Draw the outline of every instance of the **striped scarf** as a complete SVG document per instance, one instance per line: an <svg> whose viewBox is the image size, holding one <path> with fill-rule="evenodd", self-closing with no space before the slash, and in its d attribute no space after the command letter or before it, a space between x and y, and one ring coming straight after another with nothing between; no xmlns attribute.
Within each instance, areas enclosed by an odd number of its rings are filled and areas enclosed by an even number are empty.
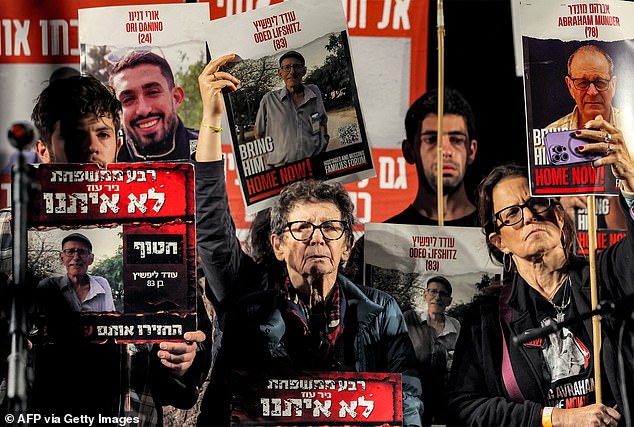
<svg viewBox="0 0 634 427"><path fill-rule="evenodd" d="M297 351L308 366L316 369L325 368L324 364L328 363L333 354L333 349L337 340L343 331L345 314L345 297L339 281L335 282L330 298L326 301L313 307L312 312L299 296L287 277L283 287L283 294L287 303L286 312L291 323L289 330L299 331L303 336L303 340L293 340ZM302 363L301 359L296 361Z"/></svg>

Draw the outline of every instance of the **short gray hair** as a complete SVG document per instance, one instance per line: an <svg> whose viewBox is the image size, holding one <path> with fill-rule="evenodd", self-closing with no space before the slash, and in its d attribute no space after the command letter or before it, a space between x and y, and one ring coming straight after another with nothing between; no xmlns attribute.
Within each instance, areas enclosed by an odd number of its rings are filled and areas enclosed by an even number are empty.
<svg viewBox="0 0 634 427"><path fill-rule="evenodd" d="M284 189L271 209L270 216L270 232L281 237L287 224L290 211L298 204L304 202L327 202L332 203L338 208L341 213L341 220L345 222L346 226L345 234L349 244L352 245L354 239L352 227L357 223L354 213L354 205L347 192L339 182L327 182L315 180L304 180L293 183Z"/></svg>

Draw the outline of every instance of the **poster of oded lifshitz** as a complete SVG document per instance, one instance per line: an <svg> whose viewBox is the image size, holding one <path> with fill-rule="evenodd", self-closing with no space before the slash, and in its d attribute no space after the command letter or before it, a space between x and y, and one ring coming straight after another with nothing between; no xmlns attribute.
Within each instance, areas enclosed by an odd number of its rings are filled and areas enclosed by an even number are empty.
<svg viewBox="0 0 634 427"><path fill-rule="evenodd" d="M200 95L197 79L207 61L207 51L202 35L203 24L209 21L209 3L182 3L172 4L119 6L79 9L80 66L83 73L92 75L112 87L123 108L122 123L126 138L117 158L119 162L159 161L188 161L195 150L201 113Z"/></svg>
<svg viewBox="0 0 634 427"><path fill-rule="evenodd" d="M29 199L28 222L28 263L36 288L35 294L42 334L53 331L55 322L67 318L74 319L83 336L90 340L113 339L123 342L181 340L185 331L196 330L196 306L194 194L193 165L185 163L120 164L101 168L96 165L40 165L32 171L39 190Z"/></svg>
<svg viewBox="0 0 634 427"><path fill-rule="evenodd" d="M284 2L210 22L206 26L206 38L213 58L233 52L238 58L224 69L239 78L241 83L237 91L226 95L225 101L238 173L247 213L254 212L270 205L281 189L295 181L312 178L349 182L372 177L375 173L358 100L348 41L344 11L340 0L327 0L315 2L289 0Z"/></svg>
<svg viewBox="0 0 634 427"><path fill-rule="evenodd" d="M554 2L546 0L520 1L520 26L522 35L529 163L531 193L535 195L558 196L577 194L617 194L618 184L609 167L592 168L592 157L576 148L589 142L576 137L575 131L599 115L622 131L631 152L634 143L633 136L634 64L634 4L620 1L578 2Z"/></svg>
<svg viewBox="0 0 634 427"><path fill-rule="evenodd" d="M424 290L430 278L441 276L451 284L452 307L470 302L477 291L500 281L502 268L491 261L481 229L476 227L427 226L378 223L367 223L365 227L365 262L369 267L369 276L364 279L369 285L389 292L397 301L403 310L412 309L425 309Z"/></svg>

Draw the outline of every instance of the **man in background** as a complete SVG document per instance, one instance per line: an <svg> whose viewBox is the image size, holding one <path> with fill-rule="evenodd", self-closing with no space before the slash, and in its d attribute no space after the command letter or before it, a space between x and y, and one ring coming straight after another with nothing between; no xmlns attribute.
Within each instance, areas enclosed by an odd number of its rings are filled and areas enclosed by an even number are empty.
<svg viewBox="0 0 634 427"><path fill-rule="evenodd" d="M405 120L406 138L402 143L402 152L407 162L416 166L418 181L418 189L414 200L405 210L385 222L392 223L434 225L438 224L437 199L437 174L442 173L444 216L445 225L458 226L474 226L478 225L476 208L466 194L464 179L468 165L472 164L475 159L478 145L475 136L475 119L470 106L459 92L447 87L445 91L442 144L443 148L443 169L439 172L437 163L438 125L438 95L436 90L429 91L414 102L407 112Z"/></svg>
<svg viewBox="0 0 634 427"><path fill-rule="evenodd" d="M280 67L278 72L286 87L266 93L260 103L256 119L254 132L257 138L271 137L275 149L268 154L267 163L270 167L274 167L311 157L324 151L329 141L329 136L327 130L327 117L320 90L316 85L302 83L307 70L304 57L298 51L288 51L281 56L279 60Z"/></svg>
<svg viewBox="0 0 634 427"><path fill-rule="evenodd" d="M460 324L458 320L445 314L445 310L452 302L452 287L449 281L443 276L435 276L427 280L427 285L424 291L426 308L422 310L409 310L403 314L408 328L408 332L414 348L421 380L423 384L423 399L425 410L423 419L424 425L439 424L445 424L447 419L447 382L452 362L455 346L460 329Z"/></svg>
<svg viewBox="0 0 634 427"><path fill-rule="evenodd" d="M475 117L469 104L457 90L445 88L443 127L443 171L443 186L444 224L450 226L479 226L476 208L467 195L464 181L468 165L473 163L476 155L478 144L475 138ZM436 177L439 172L437 164L438 122L437 112L438 106L438 95L436 89L426 93L416 100L407 111L405 119L406 138L402 143L402 152L407 162L416 166L418 185L416 196L410 205L401 212L385 221L387 223L429 225L438 225L437 198L437 182ZM343 273L358 283L362 283L363 270L364 240L363 235L355 244Z"/></svg>
<svg viewBox="0 0 634 427"><path fill-rule="evenodd" d="M121 140L116 133L120 128L120 119L121 107L112 90L91 76L73 76L54 80L39 94L31 117L40 134L40 138L37 142L36 151L42 163L94 163L104 166L114 161L121 146Z"/></svg>
<svg viewBox="0 0 634 427"><path fill-rule="evenodd" d="M175 85L174 76L170 66L164 58L150 51L132 50L114 66L110 76L110 82L123 109L123 122L125 130L126 142L117 159L120 162L159 161L189 161L198 138L197 130L187 128L177 114L177 110L183 102L185 95L183 88Z"/></svg>

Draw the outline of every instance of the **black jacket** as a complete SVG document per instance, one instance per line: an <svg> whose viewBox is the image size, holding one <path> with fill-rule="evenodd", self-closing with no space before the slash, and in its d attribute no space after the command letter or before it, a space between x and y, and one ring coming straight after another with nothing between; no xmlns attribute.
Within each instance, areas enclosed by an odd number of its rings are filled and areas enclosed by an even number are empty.
<svg viewBox="0 0 634 427"><path fill-rule="evenodd" d="M282 297L277 288L278 283L271 275L266 266L256 263L241 250L229 210L222 161L196 164L197 230L198 251L206 275L207 294L215 305L223 326L223 338L217 362L213 369L211 381L204 397L198 425L223 425L229 423L229 401L228 380L230 370L248 369L254 371L292 371L297 369L297 364L286 350L286 342L294 337L287 335L287 326L281 314ZM338 279L346 299L346 313L343 340L350 344L351 366L356 371L403 373L404 422L408 425L420 425L420 382L409 370L415 363L413 350L401 312L393 298L382 291L357 286L340 274Z"/></svg>
<svg viewBox="0 0 634 427"><path fill-rule="evenodd" d="M498 297L487 297L476 304L463 323L455 352L449 384L449 408L457 425L498 426L504 425L541 426L541 413L549 386L543 382L539 367L524 347L511 344L511 335L522 335L524 331L538 327L528 314L525 299L519 290L529 286L517 273L512 282L512 292L508 302L512 315L510 323L504 326L505 336L515 377L525 400L519 403L513 402L504 384L502 373L502 339L499 315L500 302ZM597 258L597 281L599 288L599 300L617 300L634 291L634 242L631 238L634 224L627 212L629 236L600 253ZM618 386L615 337L616 325L608 319L602 322L603 342L601 357L602 367L603 403L610 405L617 403L622 408L622 397ZM589 267L587 261L577 258L572 261L569 272L572 282L572 300L577 314L591 311ZM626 375L630 397L634 387L631 365L631 347L624 348L626 360L630 361ZM591 320L585 320L584 325L588 337L592 336Z"/></svg>

